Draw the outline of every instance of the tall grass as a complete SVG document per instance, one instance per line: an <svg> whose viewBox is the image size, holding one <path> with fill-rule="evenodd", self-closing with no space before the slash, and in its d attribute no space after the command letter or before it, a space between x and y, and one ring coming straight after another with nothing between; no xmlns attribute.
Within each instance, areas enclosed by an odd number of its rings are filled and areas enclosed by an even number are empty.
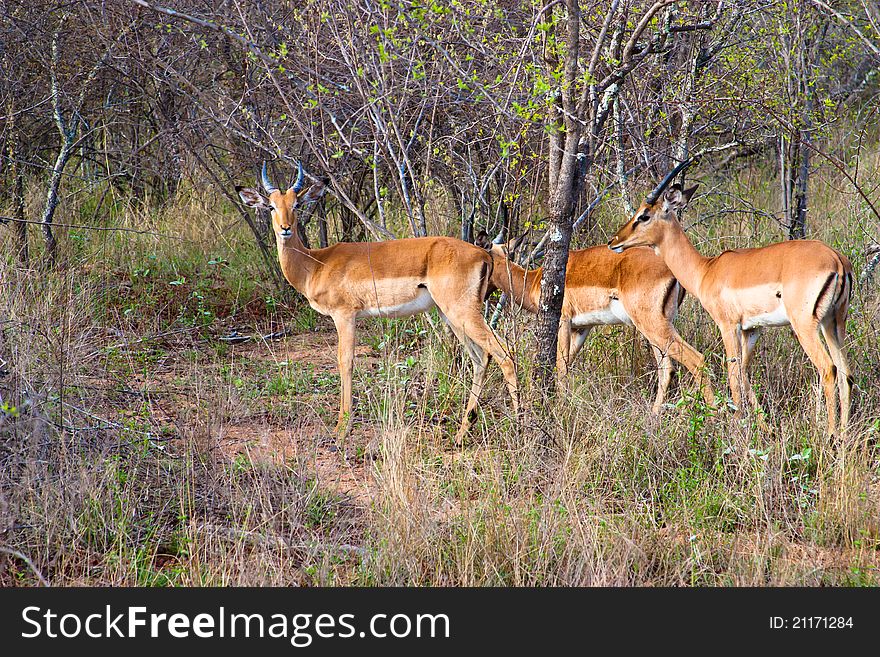
<svg viewBox="0 0 880 657"><path fill-rule="evenodd" d="M702 404L685 375L661 418L649 414L655 378L647 346L632 329L595 330L574 369L571 393L552 400L530 384L534 342L531 319L508 311L498 329L515 351L527 410L512 419L500 372L492 368L476 428L463 450L450 445L471 376L469 365L434 317L362 323L354 379L358 414L347 455L336 449L330 431L339 399L332 324L271 286L245 228L211 199L193 194L160 211L118 205L108 223L145 233L66 231L62 269L53 273L21 270L5 257L0 265L0 574L2 585L63 584L180 585L251 584L390 585L876 585L880 531L880 468L876 440L880 427L880 305L875 287L855 291L847 346L857 380L853 427L845 441L825 439L814 370L788 330L769 331L760 343L752 376L774 432L769 434ZM704 253L782 239L783 231L772 219L750 208L775 209L775 180L751 168L709 187L685 216L694 240ZM860 271L860 255L877 228L853 194L839 194L837 179L815 177L810 231L848 254ZM697 303L689 298L677 323L688 341L707 354L715 388L722 394L726 384L719 334ZM89 195L63 209L59 223L91 223ZM621 220L613 201L585 241L601 241ZM256 338L239 345L222 339L233 331ZM860 165L880 171L876 152ZM280 340L264 337L282 328L294 333Z"/></svg>

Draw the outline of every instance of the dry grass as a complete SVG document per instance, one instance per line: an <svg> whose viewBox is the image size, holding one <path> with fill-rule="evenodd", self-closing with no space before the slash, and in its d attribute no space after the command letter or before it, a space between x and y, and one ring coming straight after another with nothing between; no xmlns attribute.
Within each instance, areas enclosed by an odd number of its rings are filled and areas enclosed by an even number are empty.
<svg viewBox="0 0 880 657"><path fill-rule="evenodd" d="M857 384L853 429L847 441L832 445L824 438L814 371L788 331L771 332L762 339L753 377L775 432L768 436L701 405L685 376L661 419L649 415L654 379L648 350L630 329L596 331L575 370L571 395L550 401L530 385L530 358L535 349L526 318L506 316L500 330L517 347L520 376L531 405L517 422L511 418L500 375L493 370L481 421L464 450L450 446L470 373L456 345L428 319L365 323L361 328L355 383L359 418L345 459L330 437L338 396L331 324L265 287L245 231L195 200L157 214L126 211L115 219L179 238L114 233L67 235L67 267L52 276L0 264L0 548L0 585L34 585L39 579L25 558L52 584L184 585L251 584L390 585L874 585L880 544L880 466L876 441L880 425L880 304L876 290L859 290L854 301L848 346ZM780 238L779 229L762 217L709 212L728 191L759 207L773 208L772 186L755 172L746 172L688 212L710 218L693 233L704 251ZM816 190L818 234L858 259L873 227L852 197L832 194L830 182ZM719 337L704 312L689 299L678 323L685 337L708 355L716 389L725 389ZM291 336L232 345L219 339L233 329L258 337L284 327ZM616 221L610 213L590 239L597 241ZM379 446L376 459L367 454L370 441Z"/></svg>

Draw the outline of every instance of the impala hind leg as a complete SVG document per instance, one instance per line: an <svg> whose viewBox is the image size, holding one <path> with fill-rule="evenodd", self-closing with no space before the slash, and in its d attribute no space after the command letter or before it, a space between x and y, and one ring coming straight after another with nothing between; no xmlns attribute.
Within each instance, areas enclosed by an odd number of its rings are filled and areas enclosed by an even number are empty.
<svg viewBox="0 0 880 657"><path fill-rule="evenodd" d="M845 342L845 310L842 319L835 317L821 324L821 329L833 362L837 370L836 375L840 406L840 414L839 427L841 434L845 432L849 423L851 403L852 373L843 346Z"/></svg>
<svg viewBox="0 0 880 657"><path fill-rule="evenodd" d="M706 364L704 356L681 338L674 326L668 321L658 321L651 323L638 322L634 319L637 329L651 342L652 350L656 349L670 358L682 364L692 375L703 398L707 405L714 407L715 401L714 392L706 372ZM660 395L663 373L661 369L661 363L658 359L658 377L661 381L658 385L658 400L655 400L655 413L659 411L659 406L664 402ZM664 399L669 384L668 380L662 390ZM669 374L671 377L671 364L669 364ZM657 351L654 358L657 359Z"/></svg>
<svg viewBox="0 0 880 657"><path fill-rule="evenodd" d="M571 387L570 376L570 367L582 349L593 326L578 327L576 330L573 326L569 331L567 357L565 363L565 373L560 375L559 356L557 356L557 388L561 391L569 391ZM563 339L560 330L559 340Z"/></svg>
<svg viewBox="0 0 880 657"><path fill-rule="evenodd" d="M473 375L471 387L459 430L454 438L455 444L461 446L476 417L476 408L485 381L485 377L489 359L489 353L474 346L466 336L463 341L470 356L473 364Z"/></svg>
<svg viewBox="0 0 880 657"><path fill-rule="evenodd" d="M349 432L352 418L352 379L355 344L356 337L355 320L354 315L333 316L338 336L338 346L337 353L338 367L341 383L340 410L335 432L339 439L343 440Z"/></svg>
<svg viewBox="0 0 880 657"><path fill-rule="evenodd" d="M669 356L683 365L690 373L696 383L698 389L706 404L711 407L715 407L715 394L707 370L705 357L679 336L676 331L675 338L668 351Z"/></svg>
<svg viewBox="0 0 880 657"><path fill-rule="evenodd" d="M518 384L513 360L496 335L486 323L482 315L479 304L472 307L464 307L451 315L457 318L461 330L466 336L481 352L486 358L490 357L497 362L503 373L512 401L513 409L516 415L519 411ZM478 396L482 386L485 368L482 369L480 381L475 377L472 389ZM467 431L463 424L462 431Z"/></svg>
<svg viewBox="0 0 880 657"><path fill-rule="evenodd" d="M561 317L560 319L557 337L556 382L558 392L566 392L568 389L567 381L568 375L568 371L572 358L570 351L572 334L571 318Z"/></svg>
<svg viewBox="0 0 880 657"><path fill-rule="evenodd" d="M476 415L476 408L485 378L485 374L489 359L489 354L470 339L462 327L458 326L447 318L447 324L464 348L473 365L473 373L472 382L467 402L459 429L454 439L455 445L461 445L465 436L468 432Z"/></svg>
<svg viewBox="0 0 880 657"><path fill-rule="evenodd" d="M827 415L827 430L829 435L834 435L837 427L837 404L836 391L837 367L819 338L819 326L814 318L798 326L791 322L797 338L808 357L816 368L819 374L824 396Z"/></svg>

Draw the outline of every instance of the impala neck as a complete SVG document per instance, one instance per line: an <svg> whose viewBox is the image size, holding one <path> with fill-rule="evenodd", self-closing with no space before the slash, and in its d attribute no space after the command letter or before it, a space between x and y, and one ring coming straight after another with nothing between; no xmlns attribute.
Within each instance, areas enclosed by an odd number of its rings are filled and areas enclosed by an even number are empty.
<svg viewBox="0 0 880 657"><path fill-rule="evenodd" d="M508 296L512 304L519 306L532 313L537 313L540 291L539 284L542 272L541 268L530 270L526 270L507 258L496 256L494 264L493 279L494 284Z"/></svg>
<svg viewBox="0 0 880 657"><path fill-rule="evenodd" d="M656 252L663 260L673 275L686 290L695 297L699 298L700 288L709 259L701 255L691 243L680 224L676 221L670 221L668 229L663 232L662 240L655 245Z"/></svg>
<svg viewBox="0 0 880 657"><path fill-rule="evenodd" d="M277 250L280 265L285 278L296 290L308 296L307 284L317 264L309 249L305 247L299 236L298 228L295 224L292 228L292 236L284 242L276 237Z"/></svg>

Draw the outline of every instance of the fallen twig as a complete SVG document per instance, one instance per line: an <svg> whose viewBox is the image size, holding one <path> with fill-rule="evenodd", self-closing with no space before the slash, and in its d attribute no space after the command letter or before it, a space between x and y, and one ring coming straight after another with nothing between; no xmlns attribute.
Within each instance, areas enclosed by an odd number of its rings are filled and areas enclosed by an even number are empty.
<svg viewBox="0 0 880 657"><path fill-rule="evenodd" d="M46 579L36 567L29 557L23 553L17 550L3 546L0 546L0 553L4 553L21 560L29 567L44 587L50 587L49 583Z"/></svg>

